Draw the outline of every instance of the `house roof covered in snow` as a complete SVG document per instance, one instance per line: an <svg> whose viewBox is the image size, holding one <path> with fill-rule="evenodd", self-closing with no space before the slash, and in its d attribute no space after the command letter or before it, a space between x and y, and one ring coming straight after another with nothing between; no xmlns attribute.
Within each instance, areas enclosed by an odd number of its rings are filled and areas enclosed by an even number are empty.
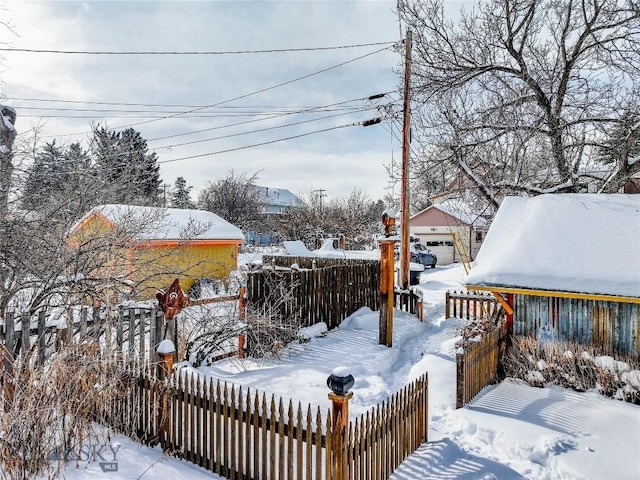
<svg viewBox="0 0 640 480"><path fill-rule="evenodd" d="M434 204L411 216L412 219L431 209L437 209L451 216L461 223L481 228L487 225L487 220L473 210L466 201L461 198L455 198L446 200L440 203Z"/></svg>
<svg viewBox="0 0 640 480"><path fill-rule="evenodd" d="M587 194L548 194L532 198L506 197L500 206L466 281L468 289L477 287L505 291L510 289L576 293L587 296L614 296L640 300L640 195L613 194L609 195Z"/></svg>
<svg viewBox="0 0 640 480"><path fill-rule="evenodd" d="M290 191L285 189L257 186L257 187L268 205L287 207L301 206L303 203L297 196Z"/></svg>
<svg viewBox="0 0 640 480"><path fill-rule="evenodd" d="M101 216L110 223L122 229L133 238L138 241L171 240L235 240L242 241L245 237L240 229L214 213L202 210L181 209L117 204L107 204L95 207L91 210L71 228L71 233L95 216Z"/></svg>

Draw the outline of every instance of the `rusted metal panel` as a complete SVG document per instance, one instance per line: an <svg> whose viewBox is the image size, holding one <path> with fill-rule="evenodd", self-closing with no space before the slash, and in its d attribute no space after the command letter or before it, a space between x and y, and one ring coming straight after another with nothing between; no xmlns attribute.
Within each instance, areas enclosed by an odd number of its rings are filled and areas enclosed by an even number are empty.
<svg viewBox="0 0 640 480"><path fill-rule="evenodd" d="M582 344L588 344L598 348L605 354L625 354L640 355L640 305L632 303L584 299L515 295L514 332L517 335L551 338L562 341L575 341Z"/></svg>

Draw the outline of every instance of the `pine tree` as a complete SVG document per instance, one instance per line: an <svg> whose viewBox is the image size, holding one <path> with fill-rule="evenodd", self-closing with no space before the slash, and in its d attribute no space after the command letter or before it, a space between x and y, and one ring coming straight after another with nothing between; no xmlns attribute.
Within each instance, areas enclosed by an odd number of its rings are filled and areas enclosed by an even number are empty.
<svg viewBox="0 0 640 480"><path fill-rule="evenodd" d="M171 206L175 208L188 209L194 209L195 205L190 196L190 191L193 187L187 185L185 178L181 176L176 179L174 186L172 190L171 199Z"/></svg>
<svg viewBox="0 0 640 480"><path fill-rule="evenodd" d="M96 126L93 131L93 139L91 151L96 163L98 174L107 187L104 192L102 203L121 203L145 205L161 205L161 183L158 160L155 152L149 152L146 140L138 132L131 128L118 132L106 128L102 126Z"/></svg>
<svg viewBox="0 0 640 480"><path fill-rule="evenodd" d="M22 197L22 207L27 210L36 210L53 196L58 194L64 187L65 183L69 181L68 173L64 159L64 151L62 147L57 146L55 141L45 144L35 158L33 163L28 170Z"/></svg>

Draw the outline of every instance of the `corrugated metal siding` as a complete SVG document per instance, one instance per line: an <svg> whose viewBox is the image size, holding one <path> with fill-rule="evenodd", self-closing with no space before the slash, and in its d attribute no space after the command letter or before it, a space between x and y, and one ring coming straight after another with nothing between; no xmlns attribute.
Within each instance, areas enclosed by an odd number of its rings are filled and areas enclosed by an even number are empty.
<svg viewBox="0 0 640 480"><path fill-rule="evenodd" d="M605 354L640 354L640 309L638 304L630 303L534 296L514 295L514 334L537 337L544 333L562 341L573 341L583 344L589 344L602 349Z"/></svg>

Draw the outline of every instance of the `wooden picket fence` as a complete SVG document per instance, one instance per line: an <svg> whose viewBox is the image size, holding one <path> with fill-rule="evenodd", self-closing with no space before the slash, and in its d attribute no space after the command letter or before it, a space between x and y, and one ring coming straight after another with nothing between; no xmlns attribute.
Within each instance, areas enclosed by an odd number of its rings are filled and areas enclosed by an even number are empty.
<svg viewBox="0 0 640 480"><path fill-rule="evenodd" d="M447 291L445 301L445 318L458 318L470 320L475 320L481 318L488 318L495 314L499 304L495 297L489 293Z"/></svg>
<svg viewBox="0 0 640 480"><path fill-rule="evenodd" d="M379 264L379 260L365 259L339 258L331 258L302 256L280 255L264 255L262 259L262 264L267 267L276 268L290 268L295 264L302 269L307 269L324 268L345 265Z"/></svg>
<svg viewBox="0 0 640 480"><path fill-rule="evenodd" d="M491 330L484 335L480 341L467 341L461 352L456 354L456 408L461 408L469 402L485 387L493 383L498 379L499 367L508 346L509 331L507 322L503 319L498 319ZM495 317L500 315L499 310Z"/></svg>
<svg viewBox="0 0 640 480"><path fill-rule="evenodd" d="M312 269L291 270L265 269L255 272L249 272L247 280L247 308L257 311L267 311L284 319L295 317L301 326L308 326L324 321L330 329L335 328L347 317L363 306L367 306L376 311L379 304L379 262L365 262L344 264Z"/></svg>
<svg viewBox="0 0 640 480"><path fill-rule="evenodd" d="M394 292L394 308L416 315L423 322L423 298L422 291L417 289L401 290L396 289Z"/></svg>
<svg viewBox="0 0 640 480"><path fill-rule="evenodd" d="M32 315L28 312L17 313L9 310L0 321L0 343L4 344L5 355L14 358L33 347L37 348L37 359L40 364L61 344L72 340L81 342L86 339L99 340L107 346L113 346L131 358L137 358L141 362L157 362L155 348L163 338L163 313L153 308L130 308L108 309L100 307L70 307L58 312L41 310Z"/></svg>
<svg viewBox="0 0 640 480"><path fill-rule="evenodd" d="M296 406L271 397L215 380L178 372L162 382L148 369L132 371L133 381L127 395L107 406L109 410L103 418L108 418L110 426L125 432L133 419L139 439L148 444L160 444L165 451L230 479L293 480L385 480L403 460L427 440L428 414L428 384L426 373L381 405L377 406L344 427L339 416L332 418L331 412L322 416L319 408Z"/></svg>
<svg viewBox="0 0 640 480"><path fill-rule="evenodd" d="M428 423L428 377L425 373L381 405L377 406L350 424L345 434L346 456L341 470L344 474L343 478L353 480L387 480L398 466L422 444L427 441Z"/></svg>
<svg viewBox="0 0 640 480"><path fill-rule="evenodd" d="M380 262L376 260L342 259L284 256L264 256L263 261L267 268L249 273L247 281L247 308L257 311L267 311L283 319L295 318L303 326L309 326L319 322L325 322L329 329L335 328L345 319L364 305L374 310L379 309L380 301L379 287L380 277ZM397 290L394 295L394 308L416 315L423 320L423 300L421 292L415 288L408 290ZM289 270L294 263L299 266L299 270Z"/></svg>

